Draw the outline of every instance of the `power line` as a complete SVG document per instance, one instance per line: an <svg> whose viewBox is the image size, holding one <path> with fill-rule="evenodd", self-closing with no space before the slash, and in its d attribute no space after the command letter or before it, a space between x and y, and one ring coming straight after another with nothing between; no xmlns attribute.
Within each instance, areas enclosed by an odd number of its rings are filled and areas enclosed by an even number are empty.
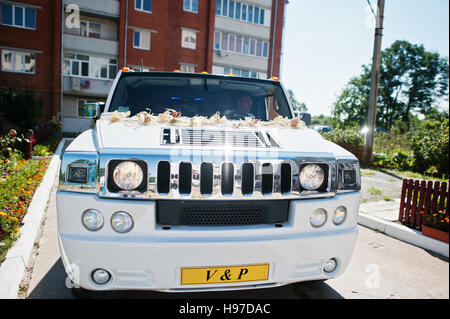
<svg viewBox="0 0 450 319"><path fill-rule="evenodd" d="M367 2L374 16L376 17L376 15L370 2L370 0L367 0Z"/></svg>

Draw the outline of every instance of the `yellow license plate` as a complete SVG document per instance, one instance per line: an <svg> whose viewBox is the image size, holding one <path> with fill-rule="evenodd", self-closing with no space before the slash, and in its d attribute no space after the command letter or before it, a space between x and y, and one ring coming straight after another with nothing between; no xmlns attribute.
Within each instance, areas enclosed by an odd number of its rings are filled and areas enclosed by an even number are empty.
<svg viewBox="0 0 450 319"><path fill-rule="evenodd" d="M254 281L262 281L268 279L269 264L260 264L256 265L226 266L212 267L190 268L181 268L181 285L207 284L217 284L230 283Z"/></svg>

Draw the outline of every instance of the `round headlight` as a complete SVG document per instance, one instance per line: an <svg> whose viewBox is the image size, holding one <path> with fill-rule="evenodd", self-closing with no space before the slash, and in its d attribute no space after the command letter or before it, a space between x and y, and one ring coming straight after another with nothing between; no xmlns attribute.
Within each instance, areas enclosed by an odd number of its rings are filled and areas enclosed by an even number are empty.
<svg viewBox="0 0 450 319"><path fill-rule="evenodd" d="M322 184L324 180L324 173L323 169L319 166L315 164L309 164L305 166L304 166L300 174L300 182L303 188L309 191L318 189Z"/></svg>
<svg viewBox="0 0 450 319"><path fill-rule="evenodd" d="M323 225L326 222L327 218L327 213L324 209L320 208L318 209L316 209L312 214L310 218L310 222L313 227L319 227Z"/></svg>
<svg viewBox="0 0 450 319"><path fill-rule="evenodd" d="M98 211L96 210L90 209L83 212L82 217L82 222L85 227L89 230L92 231L96 231L102 228L104 223L103 215Z"/></svg>
<svg viewBox="0 0 450 319"><path fill-rule="evenodd" d="M111 224L113 229L118 232L120 233L124 233L128 232L133 228L134 224L134 222L132 218L128 213L122 212L117 212L115 213L114 213L111 219Z"/></svg>
<svg viewBox="0 0 450 319"><path fill-rule="evenodd" d="M345 220L346 216L346 209L344 206L340 206L336 208L333 213L333 217L332 219L334 224L338 225L342 223Z"/></svg>
<svg viewBox="0 0 450 319"><path fill-rule="evenodd" d="M116 166L113 172L113 179L117 186L125 190L132 190L137 188L141 183L143 179L144 175L142 170L140 166L134 162L128 161L124 161Z"/></svg>

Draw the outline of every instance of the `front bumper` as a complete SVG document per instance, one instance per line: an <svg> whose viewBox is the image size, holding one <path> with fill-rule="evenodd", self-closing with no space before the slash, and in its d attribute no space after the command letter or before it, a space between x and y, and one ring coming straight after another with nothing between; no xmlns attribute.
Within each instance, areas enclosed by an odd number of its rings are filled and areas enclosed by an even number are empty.
<svg viewBox="0 0 450 319"><path fill-rule="evenodd" d="M326 279L338 276L344 272L350 260L357 237L357 222L360 194L357 192L338 195L333 198L291 201L288 221L278 228L273 225L195 227L197 226L174 226L168 231L156 222L156 204L152 201L101 199L95 195L70 193L61 191L57 195L59 246L63 262L70 279L83 288L94 290L128 290L194 291L212 289L224 290L269 287L302 281ZM181 285L181 268L223 266L250 265L269 264L268 280L261 281L211 284ZM134 227L129 233L121 234L114 232L109 223L112 214L119 210L128 212L134 219ZM82 225L81 214L87 209L97 209L104 215L105 224L101 230L95 232L89 231ZM309 220L311 213L318 208L324 208L328 213L328 218L324 226L316 229L311 226ZM100 268L109 271L112 276L111 280L103 285L96 284L91 277L92 271ZM347 217L343 224L336 226L331 219L332 210L341 205L347 207ZM335 258L338 263L337 269L331 273L323 272L323 266L329 258Z"/></svg>

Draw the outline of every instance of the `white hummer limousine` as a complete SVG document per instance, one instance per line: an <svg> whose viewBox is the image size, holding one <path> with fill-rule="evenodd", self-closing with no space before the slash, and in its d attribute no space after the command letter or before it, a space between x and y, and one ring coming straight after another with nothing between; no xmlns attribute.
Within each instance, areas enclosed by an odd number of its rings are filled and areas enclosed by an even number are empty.
<svg viewBox="0 0 450 319"><path fill-rule="evenodd" d="M360 173L358 160L346 150L324 139L315 130L308 128L308 118L295 117L282 85L276 78L265 80L216 75L172 72L133 72L124 70L118 73L106 102L85 104L85 115L95 120L95 126L79 135L67 148L62 157L57 198L58 231L60 252L68 277L76 287L86 290L156 290L169 292L243 289L271 287L302 281L325 280L342 274L349 263L357 236L357 219L360 197Z"/></svg>

